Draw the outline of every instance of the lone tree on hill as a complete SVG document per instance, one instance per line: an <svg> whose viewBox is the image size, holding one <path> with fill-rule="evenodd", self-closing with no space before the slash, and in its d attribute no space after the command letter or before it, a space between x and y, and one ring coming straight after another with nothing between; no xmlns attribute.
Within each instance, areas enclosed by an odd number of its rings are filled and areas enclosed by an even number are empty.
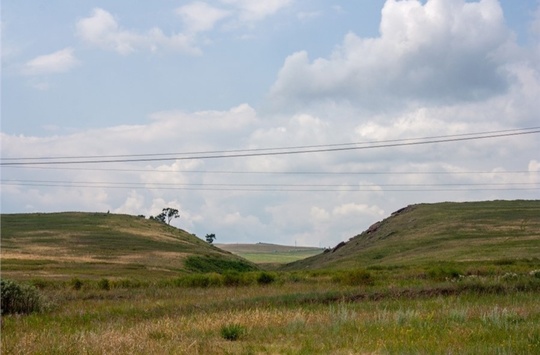
<svg viewBox="0 0 540 355"><path fill-rule="evenodd" d="M156 219L163 223L170 225L171 220L174 218L179 218L179 211L176 209L171 208L167 207L168 208L163 208L162 212L154 218Z"/></svg>
<svg viewBox="0 0 540 355"><path fill-rule="evenodd" d="M207 234L205 237L206 241L211 244L213 243L213 242L216 238L215 234L211 233L213 234Z"/></svg>

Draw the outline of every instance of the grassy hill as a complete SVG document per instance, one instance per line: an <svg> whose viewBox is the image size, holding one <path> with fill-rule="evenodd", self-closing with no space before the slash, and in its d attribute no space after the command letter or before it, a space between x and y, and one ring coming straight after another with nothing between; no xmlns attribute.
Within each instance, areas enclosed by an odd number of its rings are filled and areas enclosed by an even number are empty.
<svg viewBox="0 0 540 355"><path fill-rule="evenodd" d="M59 279L78 277L86 278L113 277L159 278L199 271L217 271L228 268L253 269L254 265L239 257L209 244L187 232L156 221L128 215L71 212L67 213L1 214L1 245L2 277L21 279L40 277Z"/></svg>
<svg viewBox="0 0 540 355"><path fill-rule="evenodd" d="M500 261L522 259L540 258L540 200L521 201L500 201L424 204L412 205L393 213L390 217L374 224L362 233L322 254L286 265L283 270L320 269L324 268L343 269L381 265L403 265L446 261L453 262Z"/></svg>
<svg viewBox="0 0 540 355"><path fill-rule="evenodd" d="M266 243L257 243L255 244L214 244L220 248L240 256L252 262L259 264L283 264L303 259L322 253L324 249L315 247L289 246Z"/></svg>

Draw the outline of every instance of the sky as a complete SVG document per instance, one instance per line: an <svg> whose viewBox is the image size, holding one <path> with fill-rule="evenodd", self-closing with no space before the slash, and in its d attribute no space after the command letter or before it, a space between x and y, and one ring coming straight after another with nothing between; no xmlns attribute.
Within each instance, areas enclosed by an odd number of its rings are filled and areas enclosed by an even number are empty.
<svg viewBox="0 0 540 355"><path fill-rule="evenodd" d="M171 223L201 237L214 232L217 243L270 243L330 247L349 239L408 204L506 199L540 199L540 0L400 0L341 1L335 0L232 0L194 1L6 0L1 3L1 213L80 211L156 216L165 207L178 209L180 216Z"/></svg>

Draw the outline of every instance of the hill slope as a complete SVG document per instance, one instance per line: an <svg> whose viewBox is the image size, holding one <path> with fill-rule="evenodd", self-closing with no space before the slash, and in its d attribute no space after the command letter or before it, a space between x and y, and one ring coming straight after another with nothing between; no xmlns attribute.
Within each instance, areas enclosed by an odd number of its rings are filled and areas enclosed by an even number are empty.
<svg viewBox="0 0 540 355"><path fill-rule="evenodd" d="M61 278L82 277L123 277L156 278L194 271L185 266L186 259L202 258L250 267L255 267L239 257L215 247L184 231L153 220L127 215L70 212L66 213L6 214L1 215L1 244L2 276L17 279L39 277Z"/></svg>
<svg viewBox="0 0 540 355"><path fill-rule="evenodd" d="M384 220L376 223L362 233L328 251L323 254L286 265L285 270L332 268L342 269L378 265L392 265L439 261L471 261L526 258L540 258L540 200L531 201L500 201L426 204L412 205L395 212Z"/></svg>

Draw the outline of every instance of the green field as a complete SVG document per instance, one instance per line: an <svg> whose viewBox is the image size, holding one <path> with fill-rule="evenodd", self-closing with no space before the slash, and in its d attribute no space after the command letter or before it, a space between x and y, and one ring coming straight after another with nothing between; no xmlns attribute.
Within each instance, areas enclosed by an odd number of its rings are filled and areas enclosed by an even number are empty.
<svg viewBox="0 0 540 355"><path fill-rule="evenodd" d="M216 244L216 246L257 264L286 264L317 255L322 253L324 249L313 247L303 247L287 246L265 243L259 243L255 244Z"/></svg>
<svg viewBox="0 0 540 355"><path fill-rule="evenodd" d="M1 354L403 354L540 354L540 238L540 201L496 201L478 203L417 205L405 209L363 232L338 248L268 271L180 230L135 217L97 214L2 215L2 279L12 279L36 292L36 311L29 314L1 314ZM260 254L269 253L283 254L285 246L258 245ZM253 251L253 246L244 245L237 253Z"/></svg>

